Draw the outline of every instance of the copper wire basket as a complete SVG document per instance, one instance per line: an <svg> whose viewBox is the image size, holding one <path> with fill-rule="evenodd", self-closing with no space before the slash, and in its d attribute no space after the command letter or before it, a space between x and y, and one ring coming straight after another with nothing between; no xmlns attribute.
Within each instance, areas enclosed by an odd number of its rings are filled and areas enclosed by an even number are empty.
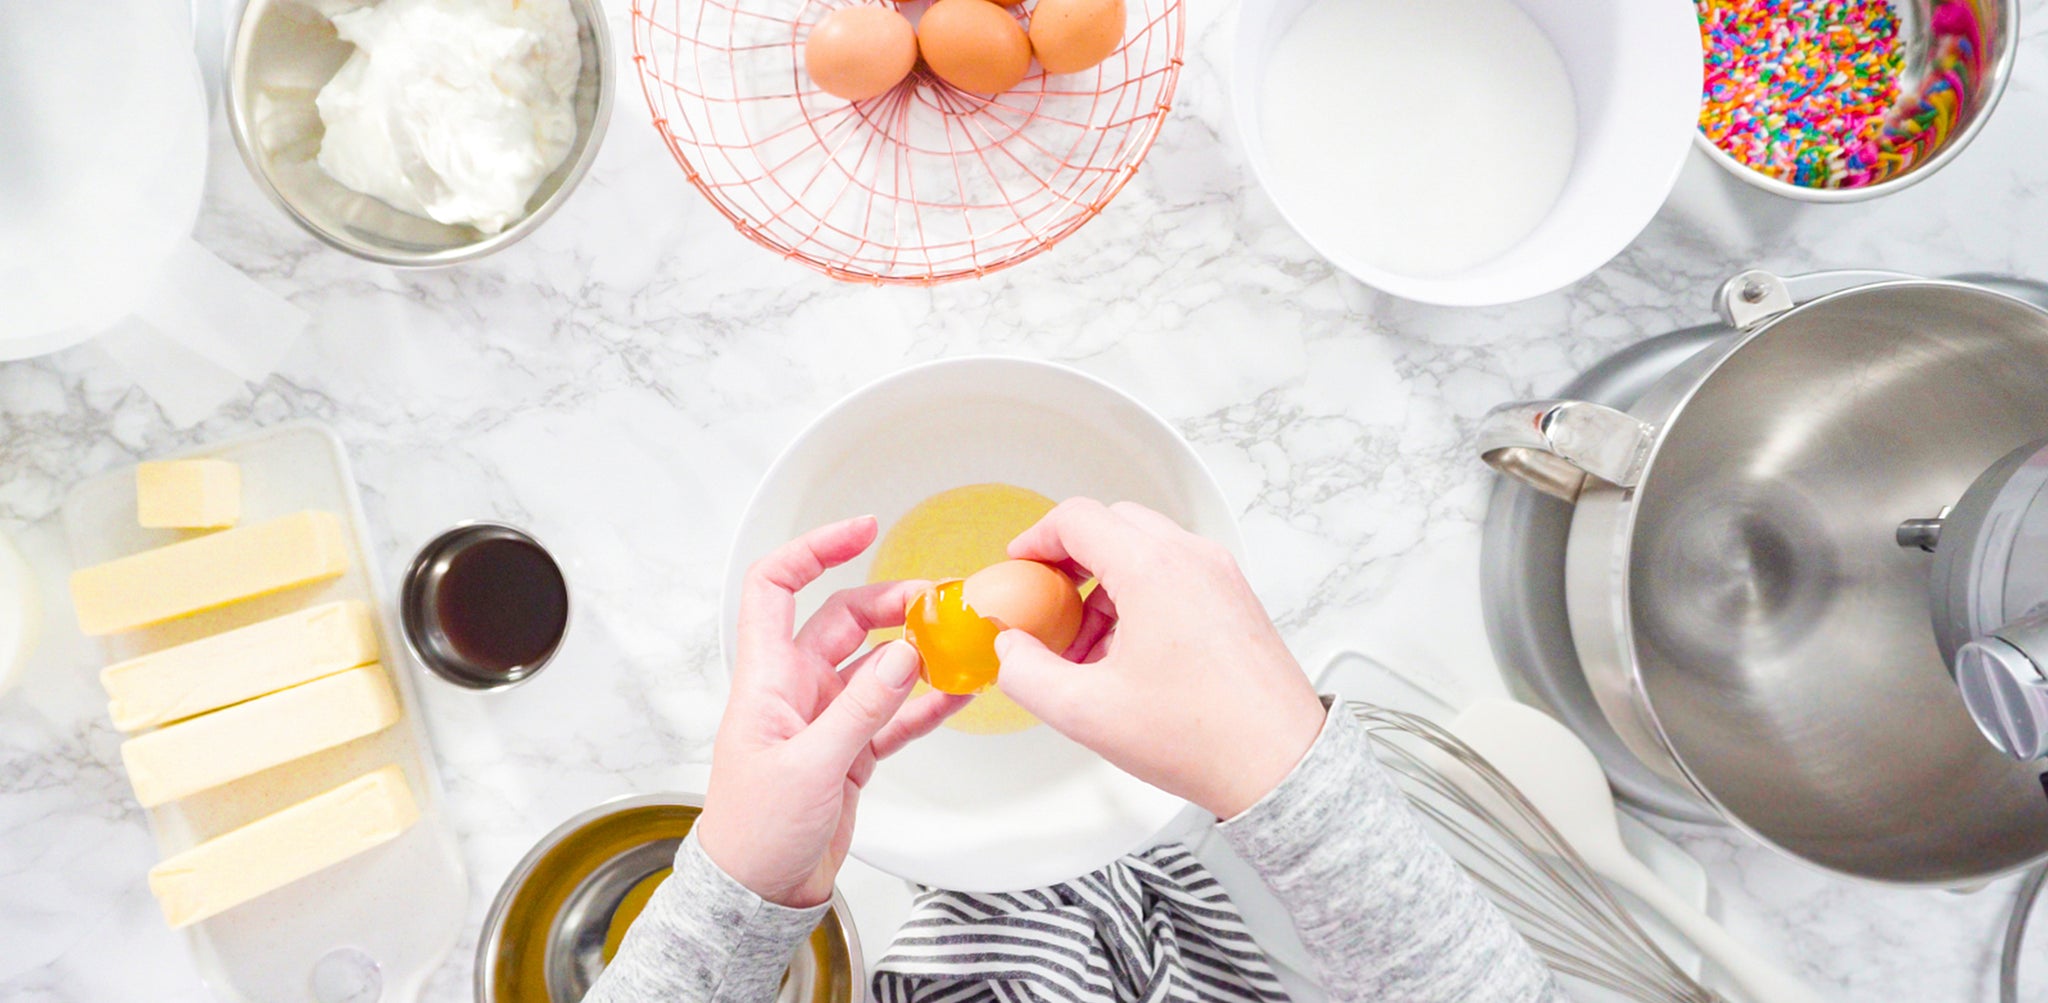
<svg viewBox="0 0 2048 1003"><path fill-rule="evenodd" d="M1180 0L1128 0L1125 41L1103 64L1081 73L1048 76L1039 69L1008 93L990 96L964 92L941 81L921 63L904 83L877 98L851 103L819 91L803 70L803 41L826 13L861 0L634 0L631 13L634 62L656 127L689 179L740 232L765 247L840 280L921 286L988 273L1039 255L1098 214L1134 175L1171 106L1182 64L1186 17ZM898 8L915 21L929 0L916 0ZM1028 25L1028 5L1009 9Z"/></svg>

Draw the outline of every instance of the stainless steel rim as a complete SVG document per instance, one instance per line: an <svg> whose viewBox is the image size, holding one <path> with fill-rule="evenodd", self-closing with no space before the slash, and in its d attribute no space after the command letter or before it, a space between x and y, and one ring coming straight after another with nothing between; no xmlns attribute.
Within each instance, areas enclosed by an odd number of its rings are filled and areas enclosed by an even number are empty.
<svg viewBox="0 0 2048 1003"><path fill-rule="evenodd" d="M1677 783L1655 770L1624 743L1593 696L1572 637L1563 591L1565 554L1573 518L1572 508L1510 477L1500 477L1491 494L1482 541L1483 611L1491 645L1503 667L1594 748L1619 798L1632 807L1668 818L1700 824L1725 825L1727 821L1688 784ZM1557 396L1623 408L1632 407L1647 385L1661 380L1680 364L1735 334L1729 327L1711 326L1668 333L1630 346L1602 360L1567 384Z"/></svg>
<svg viewBox="0 0 2048 1003"><path fill-rule="evenodd" d="M1614 561L1606 599L1614 605L1608 612L1614 625L1635 712L1667 753L1667 758L1693 789L1729 824L1767 847L1830 873L1880 887L1954 887L1954 880L1879 877L1837 869L1793 851L1758 830L1719 799L1678 748L1647 694L1644 669L1636 650L1637 629L1629 599L1633 585L1629 560ZM1664 433L1683 416L1705 387L1711 374L1786 316L1839 299L1888 288L1931 287L2002 296L2037 312L2048 313L2042 306L2007 292L1963 281L1929 278L1898 278L1872 282L1818 295L1729 341L1706 370L1683 385L1661 385L1646 395L1646 401L1669 392L1669 402L1657 401L1658 424ZM1609 545L1624 548L1635 538L1641 507L1634 491L1614 502L1615 534ZM1670 441L1669 434L1659 434L1643 467L1646 483ZM1973 877L1977 880L1986 880L2021 871L2040 862L2040 856Z"/></svg>
<svg viewBox="0 0 2048 1003"><path fill-rule="evenodd" d="M1824 189L1799 186L1770 177L1737 161L1695 128L1694 144L1719 166L1740 180L1758 189L1793 200L1822 204L1851 203L1875 198L1911 187L1943 168L1972 142L1996 109L2006 88L2016 56L2021 16L2018 4L2008 1L1998 4L2006 23L2000 51L1983 76L1990 81L1982 106L1973 119L1934 156L1899 176L1868 186L1844 189Z"/></svg>
<svg viewBox="0 0 2048 1003"><path fill-rule="evenodd" d="M498 941L508 909L539 862L568 836L592 822L614 813L643 807L680 806L702 809L702 797L685 793L665 794L623 795L604 801L569 818L544 835L517 863L501 885L487 913L478 942L478 952L473 974L474 997L480 1003L490 1003L496 999L489 982L498 957Z"/></svg>
<svg viewBox="0 0 2048 1003"><path fill-rule="evenodd" d="M1761 273L1739 275L1757 286L1755 297L1746 285L1734 281L1724 288L1722 307L1731 325L1716 342L1712 330L1704 332L1705 345L1642 393L1629 412L1609 412L1598 427L1573 423L1558 413L1568 407L1598 409L1598 403L1579 403L1587 398L1526 402L1498 406L1483 425L1478 437L1482 455L1505 472L1549 493L1576 494L1578 505L1569 514L1567 575L1574 588L1566 609L1572 618L1568 655L1580 661L1586 685L1600 699L1600 712L1638 759L1711 804L1724 820L1762 842L1823 869L1884 886L1948 886L2016 869L2041 858L2038 838L2027 835L2037 812L2034 777L1989 766L1971 749L1990 757L1988 748L1980 748L1975 734L1961 735L1945 725L1928 739L1929 764L1955 764L1955 769L1967 770L1973 786L1953 799L1959 811L1980 809L1997 813L1956 829L1967 842L1955 844L1917 865L1897 855L1915 846L1943 845L1948 823L1930 819L1898 831L1874 829L1856 820L1857 805L1893 804L1897 782L1940 783L1943 776L1962 776L1941 765L1895 778L1829 759L1813 762L1819 774L1797 782L1814 785L1798 796L1817 798L1812 814L1797 811L1801 800L1772 799L1772 785L1757 786L1759 768L1768 760L1746 761L1738 754L1746 747L1724 748L1728 735L1737 734L1712 725L1713 715L1703 709L1717 699L1739 699L1727 687L1740 688L1737 681L1750 663L1742 660L1743 643L1771 644L1768 635L1759 635L1756 642L1741 642L1731 649L1721 639L1734 623L1774 631L1785 624L1783 602L1799 598L1799 592L1784 593L1781 601L1768 589L1777 578L1744 576L1775 573L1795 587L1802 575L1810 581L1833 582L1834 570L1827 556L1804 572L1795 564L1780 565L1775 553L1796 553L1806 548L1793 543L1789 552L1770 535L1790 525L1793 536L1784 539L1805 540L1805 524L1769 518L1728 524L1761 535L1762 544L1745 542L1745 536L1723 537L1712 517L1715 511L1742 512L1742 506L1716 510L1710 501L1705 510L1684 504L1693 493L1721 475L1722 454L1713 452L1719 422L1745 415L1751 396L1744 389L1765 389L1776 398L1801 392L1801 387L1858 386L1864 377L1855 362L1862 354L1848 356L1848 383L1810 384L1801 376L1807 365L1834 366L1840 352L1829 353L1826 330L1809 322L1779 333L1776 340L1797 339L1764 356L1743 351L1776 323L1841 296L1881 294L1883 301L1844 305L1846 311L1820 314L1821 319L1840 318L1845 324L1872 323L1889 335L1896 327L1902 352L1932 352L1943 358L1950 351L1972 353L1959 358L1989 360L2000 378L1982 384L1981 397L1970 388L1958 388L1968 399L1986 402L1975 410L1951 413L1941 435L1957 434L1986 421L1999 439L2022 433L2029 420L2019 413L2004 415L1992 401L2015 401L2026 416L2039 416L2038 397L2029 391L2025 374L2041 363L2044 287L2019 280L1971 277L1952 281L1878 276L1867 273L1810 275L1784 281ZM1881 620L1898 626L1880 632L1889 652L1898 644L1909 644L1914 633L1911 623L1890 618L1927 616L1924 587L1910 581L1926 573L1895 562L1894 523L1884 522L1884 552L1860 558L1868 519L1841 524L1851 535L1846 540L1848 560L1879 569L1860 581L1886 612ZM1910 506L1926 505L1930 489L1941 495L1963 471L1955 463L1891 468L1885 479L1859 489L1864 482L1855 461L1848 466L1822 464L1820 477L1805 487L1821 505L1856 513L1858 507L1852 500L1880 485L1890 498L1905 499ZM1559 490L1580 482L1505 453L1509 449L1542 452L1560 464L1591 471L1597 464L1587 465L1581 459L1606 457L1612 439L1635 441L1645 429L1658 432L1656 447L1640 466L1645 485L1653 478L1666 486L1645 496L1586 477L1586 491ZM1908 686L1915 699L1941 700L1944 706L1957 695L1949 689L1945 673L1935 672L1935 683L1888 655L1872 664L1870 679L1890 680ZM1811 734L1814 726L1836 733L1847 722L1838 714L1796 719L1811 726L1778 736L1769 717L1744 718L1751 732L1781 754L1799 756L1799 734ZM1806 689L1781 685L1753 691L1768 698L1806 699L1813 696L1813 680L1825 687L1831 677L1784 670L1800 668L1803 661L1826 657L1827 648L1795 654L1793 663L1775 662L1777 680L1807 680ZM1675 526L1678 539L1702 542L1706 555L1731 554L1731 559L1747 562L1727 566L1734 578L1721 574L1716 558L1686 557L1683 548L1659 558L1660 550L1649 551L1651 563L1645 566L1640 543L1646 534L1665 540L1668 549ZM1739 675L1685 675L1684 668L1690 657L1686 643L1718 645L1700 656L1735 658L1727 670ZM1875 785L1873 802L1827 801L1830 770L1848 769L1854 791ZM1861 408L1861 435L1889 442L1895 424L1891 412ZM1786 483L1793 491L1803 490L1799 479L1785 480L1788 461L1816 458L1811 453L1783 454L1779 466L1764 468L1764 485ZM1832 443L1824 433L1794 430L1794 440L1771 440L1772 426L1757 424L1758 444L1775 442ZM1752 820L1731 811L1725 798L1715 796L1705 780L1708 775L1729 787L1721 792L1757 813ZM1555 577L1554 557L1548 570L1530 577L1537 585L1507 581L1505 593L1543 591L1541 581ZM1922 374L1922 379L1939 379L1951 370L1919 368L1915 353L1896 372ZM1946 438L1921 439L1913 456L1943 456ZM1488 626L1505 662L1513 645L1502 645L1501 617L1489 609ZM1971 468L1965 481L1979 475L1974 454L1999 444L1981 441L1975 451L1950 457ZM1776 305L1768 308L1736 310L1725 289L1744 293L1744 303ZM1717 581L1742 589L1764 589L1760 598L1742 598L1747 592L1711 591ZM1879 700L1848 704L1874 713L1897 715ZM1959 325L1953 338L1939 333L1950 310ZM1489 588L1499 586L1498 562L1488 553ZM1665 714L1684 714L1670 723L1653 710L1651 694L1656 693ZM1680 620L1649 622L1650 610L1662 614L1667 606ZM1902 318L1890 311L1927 309L1933 312L1916 322L1917 314ZM1705 621L1683 619L1686 611L1721 610L1707 613ZM1832 849L1824 830L1850 843ZM1713 378L1735 363L1730 375L1744 383ZM1787 843L1766 837L1763 828L1787 836ZM1666 339L1654 339L1621 354L1626 355ZM1872 350L1868 338L1858 342L1858 353ZM1540 629L1507 640L1524 643ZM1499 511L1489 513L1489 531L1494 531ZM1722 608L1720 595L1741 604ZM1908 587L1914 597L1910 602L1899 598ZM1761 652L1791 651L1795 649L1757 648ZM1880 564L1870 566L1865 558L1875 555ZM1776 509L1769 504L1757 511L1761 515ZM1788 844L1802 847L1802 853L1786 850ZM1862 628L1849 621L1851 636ZM1512 495L1496 490L1496 501ZM1703 758L1688 763L1684 753ZM1803 621L1793 614L1794 631ZM1910 292L1887 291L1910 285ZM1653 648L1646 639L1662 638ZM1832 544L1819 553L1833 554ZM1742 452L1733 458L1740 468ZM1674 732L1667 723L1683 726Z"/></svg>
<svg viewBox="0 0 2048 1003"><path fill-rule="evenodd" d="M409 564L401 582L399 594L400 633L408 651L415 660L443 680L466 689L488 692L510 688L533 678L550 664L566 642L574 621L575 602L567 587L567 575L553 551L530 533L518 527L490 520L464 520L439 533L420 549ZM417 635L426 629L414 608L417 590L421 587L428 568L450 542L462 535L485 531L524 541L539 549L556 567L564 582L565 603L562 635L549 651L529 666L518 667L518 672L492 676L467 672L450 665L444 658L421 643Z"/></svg>
<svg viewBox="0 0 2048 1003"><path fill-rule="evenodd" d="M498 943L509 908L531 874L548 853L575 832L596 821L615 814L645 807L705 807L702 796L684 792L626 795L610 798L574 815L548 832L522 857L502 883L487 912L479 938L473 974L473 995L477 1003L497 1003L490 982L499 954ZM851 1003L865 1003L867 994L865 960L856 922L836 885L829 902L829 912L837 917L845 939L850 967Z"/></svg>

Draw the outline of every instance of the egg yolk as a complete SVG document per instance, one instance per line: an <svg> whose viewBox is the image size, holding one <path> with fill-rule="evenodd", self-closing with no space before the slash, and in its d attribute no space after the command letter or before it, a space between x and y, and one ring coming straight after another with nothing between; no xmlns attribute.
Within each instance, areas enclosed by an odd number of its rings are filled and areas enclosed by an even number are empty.
<svg viewBox="0 0 2048 1003"><path fill-rule="evenodd" d="M905 635L921 654L923 679L935 689L952 694L973 694L985 690L996 681L999 666L994 644L1000 629L996 623L977 614L964 600L964 580L955 579L939 583L916 596L906 609Z"/></svg>

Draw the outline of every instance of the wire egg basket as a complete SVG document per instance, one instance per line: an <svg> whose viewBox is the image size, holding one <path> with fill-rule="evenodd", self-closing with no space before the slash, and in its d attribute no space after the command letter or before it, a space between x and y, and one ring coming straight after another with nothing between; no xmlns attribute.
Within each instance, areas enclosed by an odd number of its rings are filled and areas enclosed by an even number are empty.
<svg viewBox="0 0 2048 1003"><path fill-rule="evenodd" d="M692 184L744 235L775 252L840 280L920 286L987 274L1045 251L1098 214L1134 175L1171 106L1182 63L1186 19L1181 0L1127 0L1124 44L1098 67L1051 77L1038 68L1014 89L999 95L968 94L937 78L921 63L901 85L875 98L851 103L820 91L803 70L803 46L812 27L829 12L861 0L633 0L631 23L635 65L656 127ZM915 0L898 7L914 21L929 0ZM1028 24L1028 4L1007 9Z"/></svg>

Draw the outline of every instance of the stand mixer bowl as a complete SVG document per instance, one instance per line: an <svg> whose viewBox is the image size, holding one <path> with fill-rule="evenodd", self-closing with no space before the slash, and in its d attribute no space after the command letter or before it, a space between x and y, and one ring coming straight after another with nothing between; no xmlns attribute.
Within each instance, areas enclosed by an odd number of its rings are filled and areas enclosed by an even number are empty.
<svg viewBox="0 0 2048 1003"><path fill-rule="evenodd" d="M2037 766L2016 762L1985 742L1950 677L1928 621L1926 558L1896 545L1899 524L1950 505L1997 458L2048 433L2048 312L1978 285L1874 275L1789 281L1747 272L1723 289L1730 336L1680 364L1625 411L1581 401L1533 401L1499 407L1483 423L1478 449L1498 469L1575 505L1566 549L1565 598L1575 650L1603 714L1635 757L1768 845L1830 871L1889 884L1966 885L2048 858L2048 806Z"/></svg>

